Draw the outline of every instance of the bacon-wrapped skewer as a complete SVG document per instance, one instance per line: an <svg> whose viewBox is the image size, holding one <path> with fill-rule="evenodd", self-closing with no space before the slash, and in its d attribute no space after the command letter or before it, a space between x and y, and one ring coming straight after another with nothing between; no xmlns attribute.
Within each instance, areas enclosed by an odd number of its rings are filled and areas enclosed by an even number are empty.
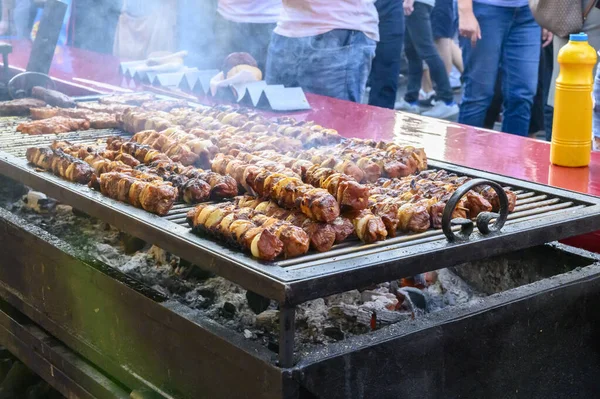
<svg viewBox="0 0 600 399"><path fill-rule="evenodd" d="M236 244L242 248L248 250L255 257L262 260L273 260L283 251L283 244L281 240L267 228L258 226L253 222L245 217L236 216L235 209L233 205L226 207L206 204L202 204L191 210L187 214L187 222L194 231L203 231L212 235L223 238L232 244Z"/></svg>
<svg viewBox="0 0 600 399"><path fill-rule="evenodd" d="M147 182L151 182L155 181L162 182L164 176L160 175L158 168L145 167L143 170L134 168L120 161L112 161L104 155L115 155L109 151L100 152L91 147L77 146L69 146L70 143L65 141L55 141L52 145L53 148L60 148L64 151L84 161L94 168L96 177L91 179L90 186L97 189L100 189L98 177L107 172L119 172ZM194 204L208 200L211 192L211 186L202 179L185 177L182 179L172 179L168 180L177 188L182 200L187 203Z"/></svg>
<svg viewBox="0 0 600 399"><path fill-rule="evenodd" d="M296 226L303 228L308 235L311 248L321 252L329 251L336 241L336 231L339 231L340 237L344 239L352 233L354 229L352 223L348 233L348 228L341 223L337 227L336 225L313 221L300 212L287 210L280 207L275 203L271 201L263 201L254 197L246 196L236 197L236 202L239 207L250 208L265 215L289 222Z"/></svg>
<svg viewBox="0 0 600 399"><path fill-rule="evenodd" d="M150 164L149 168L164 179L170 181L178 180L183 177L189 179L199 179L205 181L210 187L210 198L217 199L232 198L238 194L237 182L232 177L216 173L211 171L207 171L190 166L184 166L179 163L164 161L159 161ZM139 169L144 169L140 165Z"/></svg>
<svg viewBox="0 0 600 399"><path fill-rule="evenodd" d="M300 179L276 173L245 163L230 156L218 156L213 160L212 167L215 172L232 176L236 181L250 192L256 194L262 198L275 200L280 206L289 209L297 209L314 220L329 223L339 216L339 207L335 198L325 190L312 187L304 183Z"/></svg>
<svg viewBox="0 0 600 399"><path fill-rule="evenodd" d="M291 177L302 178L301 176L291 169L287 167L281 163L245 152L237 150L231 150L230 154L236 158L247 163L252 164L265 169L271 172L284 174Z"/></svg>
<svg viewBox="0 0 600 399"><path fill-rule="evenodd" d="M103 194L111 198L128 203L134 206L159 215L165 215L171 208L178 195L178 190L169 183L158 181L147 182L124 173L116 172L110 172L100 175L100 189Z"/></svg>
<svg viewBox="0 0 600 399"><path fill-rule="evenodd" d="M357 182L349 176L336 172L332 169L328 168L323 168L315 165L306 171L305 176L305 182L314 186L325 189L336 198L342 210L351 210L356 211L364 209L368 206L369 188Z"/></svg>
<svg viewBox="0 0 600 399"><path fill-rule="evenodd" d="M158 161L166 161L173 162L170 158L163 153L148 146L126 141L119 137L113 137L107 139L106 149L131 155L141 163L148 164Z"/></svg>
<svg viewBox="0 0 600 399"><path fill-rule="evenodd" d="M26 157L29 162L41 168L51 171L56 175L70 181L78 183L87 184L91 179L94 171L88 164L72 156L67 154L60 149L55 150L45 147L34 147L26 149Z"/></svg>
<svg viewBox="0 0 600 399"><path fill-rule="evenodd" d="M383 240L387 237L387 229L380 216L374 215L368 208L360 211L354 211L345 213L344 216L351 220L354 225L357 237L362 241L367 244Z"/></svg>
<svg viewBox="0 0 600 399"><path fill-rule="evenodd" d="M205 166L209 165L209 162L214 156L218 152L218 148L209 140L205 139L201 139L180 129L174 128L170 128L163 131L158 132L150 130L142 131L137 133L132 137L132 141L142 144L150 145L154 148L163 152L175 161L178 161L187 166L194 164Z"/></svg>

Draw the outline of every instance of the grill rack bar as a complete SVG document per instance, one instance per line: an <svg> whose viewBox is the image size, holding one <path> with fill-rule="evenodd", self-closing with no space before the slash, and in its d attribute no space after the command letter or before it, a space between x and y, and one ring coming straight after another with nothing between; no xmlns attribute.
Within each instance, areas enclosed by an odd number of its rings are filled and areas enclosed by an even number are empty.
<svg viewBox="0 0 600 399"><path fill-rule="evenodd" d="M48 173L35 172L23 159L26 147L48 145L55 139L65 139L73 142L91 144L110 136L130 136L119 130L94 130L56 135L28 136L13 131L16 124L26 119L12 118L9 124L6 119L0 119L0 173L5 174L145 240L161 247L264 296L290 304L295 304L351 289L455 264L461 259L488 256L595 230L593 221L600 222L600 199L436 161L430 161L431 168L443 168L458 174L489 179L511 188L518 194L517 206L514 213L509 215L508 221L502 233L484 237L475 233L469 242L449 244L440 230L431 230L420 234L404 235L388 240L364 246L357 241L350 241L337 245L328 253L311 253L302 257L268 263L255 260L246 255L208 239L191 234L185 223L185 214L192 206L181 203L175 204L169 214L162 218L105 197L79 185L64 181ZM516 236L525 237L507 247L505 242L512 242Z"/></svg>

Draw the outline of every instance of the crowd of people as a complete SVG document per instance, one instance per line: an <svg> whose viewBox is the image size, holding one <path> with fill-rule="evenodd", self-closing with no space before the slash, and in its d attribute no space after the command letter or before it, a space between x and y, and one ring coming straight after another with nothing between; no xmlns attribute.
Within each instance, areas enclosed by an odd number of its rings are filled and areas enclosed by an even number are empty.
<svg viewBox="0 0 600 399"><path fill-rule="evenodd" d="M245 50L254 56L268 83L303 87L306 91L356 102L368 97L368 104L442 118L458 117L458 122L473 126L489 128L501 120L501 131L524 136L542 130L551 138L554 84L558 71L555 56L568 39L554 36L536 23L527 0L168 0L164 1L116 0L71 0L74 37L69 42L75 46L112 53L125 58L141 58L156 50L174 50L183 48L199 55L196 60L199 67L217 66L227 53ZM2 0L1 34L7 33L7 16L14 15L14 34L27 37L33 18L33 8L40 6L41 0ZM593 47L600 48L600 9L594 8L583 25ZM398 95L401 72L405 75L406 87L402 97ZM593 0L581 0L583 7ZM453 74L460 74L460 80L453 79Z"/></svg>

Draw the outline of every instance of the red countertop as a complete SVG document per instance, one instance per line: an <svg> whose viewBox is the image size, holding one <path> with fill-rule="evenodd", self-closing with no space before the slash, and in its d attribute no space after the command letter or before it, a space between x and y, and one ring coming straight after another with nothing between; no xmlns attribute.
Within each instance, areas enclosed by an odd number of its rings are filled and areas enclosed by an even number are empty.
<svg viewBox="0 0 600 399"><path fill-rule="evenodd" d="M549 163L549 144L545 142L487 130L366 105L352 103L322 96L307 94L312 110L293 114L298 119L313 120L324 126L338 130L344 136L388 140L414 144L425 147L428 157L465 166L589 194L600 196L600 152L593 153L590 166L585 168L565 168L553 166ZM55 78L60 89L72 95L79 95L111 92L105 89L73 80L79 78L137 90L143 88L131 80L119 75L119 61L116 57L68 47L57 48L50 75ZM26 67L31 46L28 41L12 41L14 51L9 57L10 66L18 71ZM567 240L569 244L600 252L600 232Z"/></svg>

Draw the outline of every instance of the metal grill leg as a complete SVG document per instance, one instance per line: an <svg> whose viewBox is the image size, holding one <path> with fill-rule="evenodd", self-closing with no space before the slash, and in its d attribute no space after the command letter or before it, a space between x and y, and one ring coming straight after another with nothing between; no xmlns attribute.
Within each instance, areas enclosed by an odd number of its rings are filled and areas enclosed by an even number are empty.
<svg viewBox="0 0 600 399"><path fill-rule="evenodd" d="M279 347L279 366L283 368L293 367L294 360L293 362L295 326L295 307L289 307L281 305L280 310L279 320L280 324Z"/></svg>

